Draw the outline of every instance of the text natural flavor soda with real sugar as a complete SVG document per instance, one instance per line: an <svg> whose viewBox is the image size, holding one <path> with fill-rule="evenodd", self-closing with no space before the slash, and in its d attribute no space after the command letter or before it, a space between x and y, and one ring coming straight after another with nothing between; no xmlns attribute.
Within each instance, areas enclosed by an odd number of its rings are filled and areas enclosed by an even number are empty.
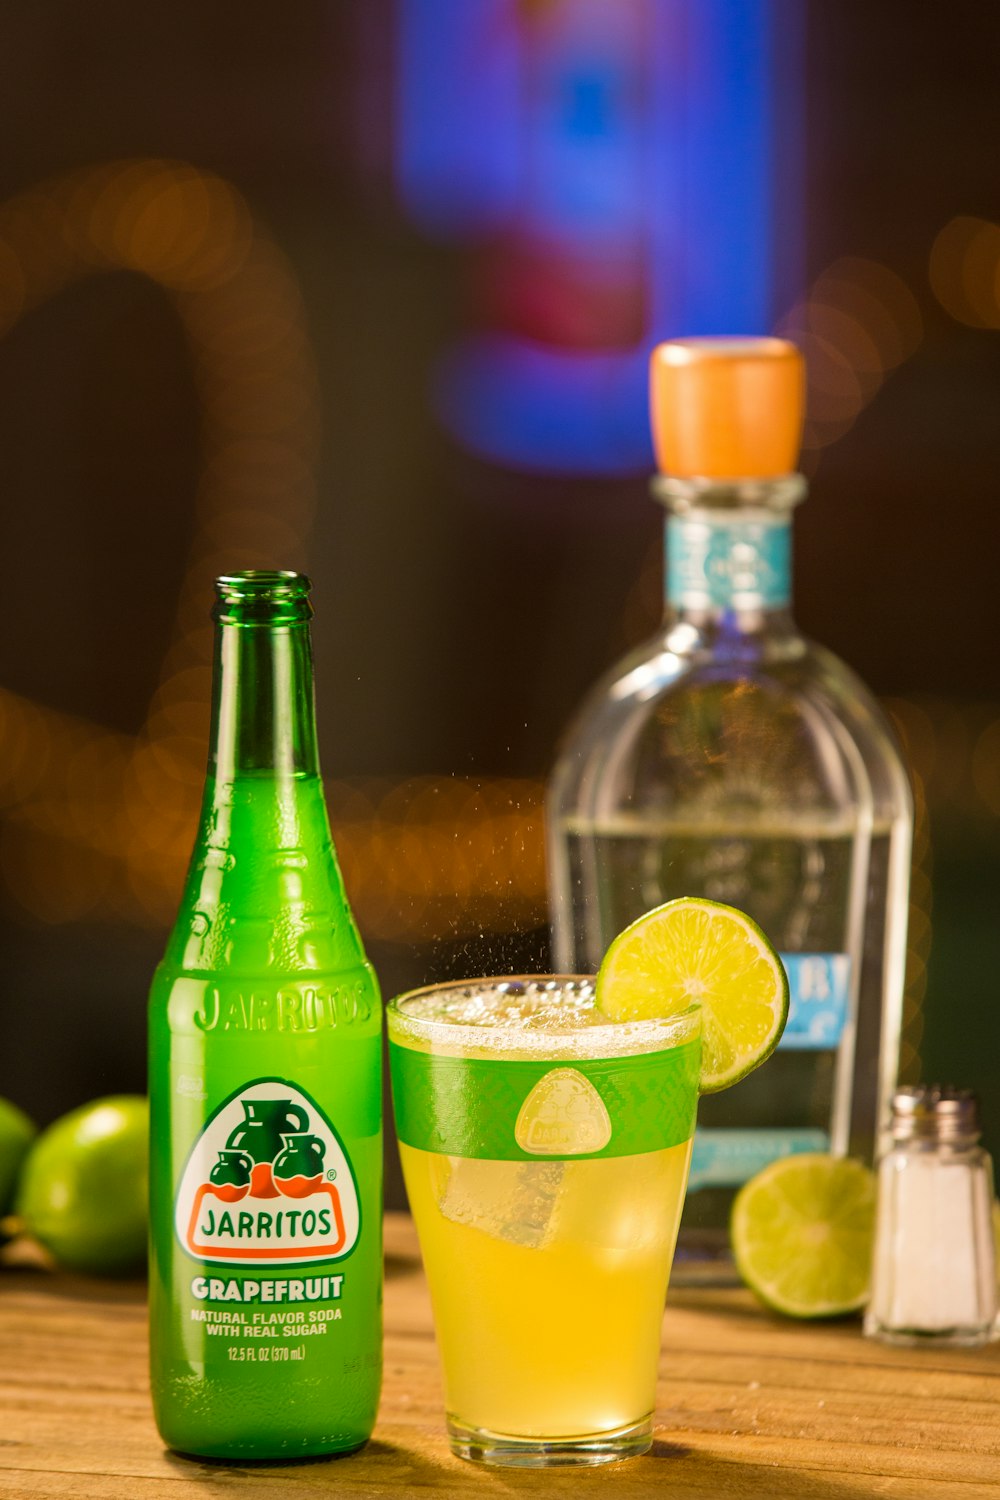
<svg viewBox="0 0 1000 1500"><path fill-rule="evenodd" d="M200 826L179 915L153 983L150 1001L151 1198L150 1294L152 1395L159 1430L167 1445L190 1454L233 1459L276 1459L350 1451L368 1439L374 1423L381 1377L381 1008L378 988L348 907L331 838L317 756L309 628L308 579L293 573L251 572L219 579L211 754Z"/></svg>

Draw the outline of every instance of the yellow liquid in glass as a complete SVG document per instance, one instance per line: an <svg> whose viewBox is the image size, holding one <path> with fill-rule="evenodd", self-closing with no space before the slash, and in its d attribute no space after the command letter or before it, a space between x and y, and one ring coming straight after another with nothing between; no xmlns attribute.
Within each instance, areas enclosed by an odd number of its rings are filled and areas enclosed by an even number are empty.
<svg viewBox="0 0 1000 1500"><path fill-rule="evenodd" d="M440 1155L401 1145L404 1174L430 1286L450 1417L463 1424L503 1435L544 1439L615 1431L647 1418L654 1407L663 1308L692 1147L690 1142L641 1155L578 1161L483 1161Z"/></svg>

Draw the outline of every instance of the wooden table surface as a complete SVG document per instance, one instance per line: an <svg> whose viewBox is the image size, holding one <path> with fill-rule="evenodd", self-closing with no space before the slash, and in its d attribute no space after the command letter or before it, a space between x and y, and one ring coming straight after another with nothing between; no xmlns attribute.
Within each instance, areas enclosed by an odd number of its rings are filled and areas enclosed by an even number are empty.
<svg viewBox="0 0 1000 1500"><path fill-rule="evenodd" d="M153 1425L148 1395L144 1287L79 1280L16 1261L0 1269L0 1497L4 1500L191 1500L245 1493L252 1500L308 1500L313 1497L533 1495L705 1497L757 1496L828 1500L838 1497L893 1496L1000 1500L1000 1344L974 1352L894 1351L862 1338L857 1322L804 1327L767 1315L742 1291L674 1290L665 1314L655 1442L651 1455L582 1472L488 1470L453 1458L447 1448L429 1303L411 1223L403 1214L387 1217L385 1384L379 1421L367 1449L347 1458L278 1466L230 1467L185 1460L164 1450Z"/></svg>

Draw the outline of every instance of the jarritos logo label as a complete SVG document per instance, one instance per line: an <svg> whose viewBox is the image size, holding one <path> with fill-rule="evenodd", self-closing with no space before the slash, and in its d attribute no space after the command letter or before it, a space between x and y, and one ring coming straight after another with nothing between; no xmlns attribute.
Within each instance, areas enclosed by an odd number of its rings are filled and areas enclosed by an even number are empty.
<svg viewBox="0 0 1000 1500"><path fill-rule="evenodd" d="M207 1121L184 1170L176 1201L175 1229L183 1248L198 1259L247 1267L332 1260L347 1255L357 1242L360 1226L358 1195L351 1164L333 1126L313 1099L285 1079L257 1079L226 1100Z"/></svg>

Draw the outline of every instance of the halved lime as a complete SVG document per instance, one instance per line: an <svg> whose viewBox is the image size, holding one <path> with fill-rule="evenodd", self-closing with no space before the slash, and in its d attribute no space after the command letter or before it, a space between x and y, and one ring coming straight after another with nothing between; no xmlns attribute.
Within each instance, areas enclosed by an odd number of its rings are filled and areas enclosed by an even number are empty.
<svg viewBox="0 0 1000 1500"><path fill-rule="evenodd" d="M698 1003L702 1010L702 1052L700 1092L715 1092L733 1084L761 1063L777 1046L788 1012L788 981L781 960L759 927L745 914L731 907L700 898L680 898L654 909L637 919L610 944L596 979L596 1006L616 1022L671 1017Z"/></svg>
<svg viewBox="0 0 1000 1500"><path fill-rule="evenodd" d="M777 1311L799 1318L831 1317L860 1310L868 1301L874 1236L876 1188L874 1173L857 1161L818 1153L804 1153L777 1159L742 1186L733 1204L730 1229L735 1264L742 1278L761 1301Z"/></svg>

